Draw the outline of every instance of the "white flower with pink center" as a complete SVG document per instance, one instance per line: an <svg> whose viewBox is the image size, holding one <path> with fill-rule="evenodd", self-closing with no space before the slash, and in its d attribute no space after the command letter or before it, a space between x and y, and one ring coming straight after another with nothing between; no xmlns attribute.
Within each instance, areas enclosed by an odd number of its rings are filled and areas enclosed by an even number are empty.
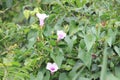
<svg viewBox="0 0 120 80"><path fill-rule="evenodd" d="M58 41L65 38L66 37L66 33L64 31L60 30L56 32L58 33L57 34L58 38L57 39Z"/></svg>
<svg viewBox="0 0 120 80"><path fill-rule="evenodd" d="M59 69L56 63L49 63L48 61L46 68L46 69L50 70L51 74L52 74L58 70Z"/></svg>
<svg viewBox="0 0 120 80"><path fill-rule="evenodd" d="M44 24L44 20L48 17L49 17L49 15L37 13L36 15L39 19L41 28Z"/></svg>

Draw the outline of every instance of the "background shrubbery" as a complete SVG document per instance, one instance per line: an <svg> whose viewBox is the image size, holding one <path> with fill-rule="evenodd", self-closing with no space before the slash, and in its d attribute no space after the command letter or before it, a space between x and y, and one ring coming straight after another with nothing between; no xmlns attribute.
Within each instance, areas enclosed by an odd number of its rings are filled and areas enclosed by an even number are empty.
<svg viewBox="0 0 120 80"><path fill-rule="evenodd" d="M120 0L0 0L0 80L120 80ZM58 64L59 70L52 75L50 73L46 68L46 64L49 62ZM39 21L36 15L37 12L46 14L50 16L45 20L45 24L42 29L39 25ZM57 41L57 30L63 30L67 35L63 40Z"/></svg>

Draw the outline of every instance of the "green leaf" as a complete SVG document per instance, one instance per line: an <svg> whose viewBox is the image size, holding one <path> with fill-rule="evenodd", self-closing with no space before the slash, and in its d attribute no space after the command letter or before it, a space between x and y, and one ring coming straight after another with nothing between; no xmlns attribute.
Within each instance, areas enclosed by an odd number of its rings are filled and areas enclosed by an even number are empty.
<svg viewBox="0 0 120 80"><path fill-rule="evenodd" d="M90 80L90 79L82 77L81 77L77 80Z"/></svg>
<svg viewBox="0 0 120 80"><path fill-rule="evenodd" d="M68 51L71 52L73 47L73 42L68 35L67 37L66 35L65 40L67 43L68 47Z"/></svg>
<svg viewBox="0 0 120 80"><path fill-rule="evenodd" d="M110 46L111 46L115 39L116 34L117 33L112 31L114 30L110 29L108 30L107 39L106 40L109 45Z"/></svg>
<svg viewBox="0 0 120 80"><path fill-rule="evenodd" d="M115 72L116 78L117 76L120 80L120 67L115 67Z"/></svg>
<svg viewBox="0 0 120 80"><path fill-rule="evenodd" d="M84 40L82 38L79 45L79 47L82 49L84 49L86 45L85 44Z"/></svg>
<svg viewBox="0 0 120 80"><path fill-rule="evenodd" d="M119 48L116 46L114 46L114 49L119 56L120 56L120 48Z"/></svg>
<svg viewBox="0 0 120 80"><path fill-rule="evenodd" d="M77 80L77 77L78 79L81 75L81 74L85 68L85 66L80 63L77 63L73 68L69 75L71 75L72 80ZM81 69L80 70L80 68L81 68ZM78 70L79 70L79 71L78 72Z"/></svg>
<svg viewBox="0 0 120 80"><path fill-rule="evenodd" d="M96 37L92 34L87 34L86 36L85 34L84 41L85 42L87 49L88 52L92 47L96 40Z"/></svg>
<svg viewBox="0 0 120 80"><path fill-rule="evenodd" d="M66 15L66 14L62 16L58 19L56 24L55 25L54 29L56 30L60 30L61 29L60 25L61 27L62 23L63 22Z"/></svg>
<svg viewBox="0 0 120 80"><path fill-rule="evenodd" d="M45 76L44 76L43 80L49 80L50 79L50 75L49 71L47 71Z"/></svg>
<svg viewBox="0 0 120 80"><path fill-rule="evenodd" d="M30 11L28 10L24 10L23 13L26 19L28 19L30 15Z"/></svg>
<svg viewBox="0 0 120 80"><path fill-rule="evenodd" d="M120 80L120 79L113 75L113 74L109 72L105 75L107 76L106 79L103 80Z"/></svg>
<svg viewBox="0 0 120 80"><path fill-rule="evenodd" d="M78 58L80 58L87 67L90 68L91 64L92 57L91 56L91 52L85 52L84 50L80 50L78 54Z"/></svg>
<svg viewBox="0 0 120 80"><path fill-rule="evenodd" d="M56 0L56 1L64 10L64 7L60 0Z"/></svg>
<svg viewBox="0 0 120 80"><path fill-rule="evenodd" d="M35 9L34 7L33 14L30 15L36 15L34 14L39 13L39 8L37 6ZM40 9L41 9L41 8L40 7ZM32 11L31 10L31 12L32 12Z"/></svg>
<svg viewBox="0 0 120 80"><path fill-rule="evenodd" d="M72 69L71 73L72 72L78 72L79 68L83 67L85 65L83 63L77 62ZM75 75L75 74L74 73L74 75Z"/></svg>
<svg viewBox="0 0 120 80"><path fill-rule="evenodd" d="M68 65L62 65L62 68L67 71L70 71L72 68L72 66Z"/></svg>
<svg viewBox="0 0 120 80"><path fill-rule="evenodd" d="M30 74L30 80L35 80L35 76L32 74Z"/></svg>
<svg viewBox="0 0 120 80"><path fill-rule="evenodd" d="M51 26L46 26L45 29L45 31L43 32L45 36L49 37L49 36L53 37L54 38L53 32L53 28L49 27ZM51 35L52 35L53 36L51 36ZM55 36L55 38L56 38L56 37ZM55 41L54 40L54 42L55 42Z"/></svg>
<svg viewBox="0 0 120 80"><path fill-rule="evenodd" d="M72 51L73 45L77 38L76 36L73 36L71 40L69 36L66 36L65 38L65 42L66 41L68 46L67 51L70 53Z"/></svg>
<svg viewBox="0 0 120 80"><path fill-rule="evenodd" d="M41 0L41 3L44 4L52 4L56 1L54 0Z"/></svg>
<svg viewBox="0 0 120 80"><path fill-rule="evenodd" d="M67 59L67 63L70 65L74 65L75 63L76 62L72 59Z"/></svg>
<svg viewBox="0 0 120 80"><path fill-rule="evenodd" d="M61 73L59 77L59 80L69 80L69 79L66 74L67 73Z"/></svg>
<svg viewBox="0 0 120 80"><path fill-rule="evenodd" d="M38 32L35 30L30 30L30 32L29 32L27 37L28 41L27 49L28 47L28 49L32 48L34 44L37 40Z"/></svg>
<svg viewBox="0 0 120 80"><path fill-rule="evenodd" d="M51 56L54 61L58 66L60 69L63 59L64 61L64 56L60 53L56 54L58 55L51 54Z"/></svg>
<svg viewBox="0 0 120 80"><path fill-rule="evenodd" d="M76 3L78 7L80 7L84 6L87 1L88 0L76 0Z"/></svg>
<svg viewBox="0 0 120 80"><path fill-rule="evenodd" d="M35 80L43 80L43 73L39 71Z"/></svg>
<svg viewBox="0 0 120 80"><path fill-rule="evenodd" d="M6 5L8 8L12 7L13 3L13 0L6 0Z"/></svg>
<svg viewBox="0 0 120 80"><path fill-rule="evenodd" d="M35 23L35 18L34 17L30 17L29 23L31 24Z"/></svg>
<svg viewBox="0 0 120 80"><path fill-rule="evenodd" d="M70 24L69 28L70 26L69 33L70 37L71 36L75 34L80 31L80 27L76 26L76 22L73 20L71 20Z"/></svg>

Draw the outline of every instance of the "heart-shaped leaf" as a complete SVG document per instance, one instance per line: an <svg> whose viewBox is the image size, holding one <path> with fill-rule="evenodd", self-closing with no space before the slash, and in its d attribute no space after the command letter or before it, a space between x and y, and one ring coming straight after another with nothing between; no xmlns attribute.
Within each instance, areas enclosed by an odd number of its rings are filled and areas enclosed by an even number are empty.
<svg viewBox="0 0 120 80"><path fill-rule="evenodd" d="M92 47L96 40L96 37L95 36L91 34L87 34L86 36L85 34L84 41L85 42L87 49L88 52Z"/></svg>

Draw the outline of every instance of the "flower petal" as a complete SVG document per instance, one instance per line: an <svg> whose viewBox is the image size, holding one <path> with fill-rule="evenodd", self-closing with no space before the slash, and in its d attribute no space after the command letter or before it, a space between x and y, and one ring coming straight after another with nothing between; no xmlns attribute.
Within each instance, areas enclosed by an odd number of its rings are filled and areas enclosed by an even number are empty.
<svg viewBox="0 0 120 80"><path fill-rule="evenodd" d="M48 62L46 68L46 69L50 70L50 69L52 65L52 64Z"/></svg>
<svg viewBox="0 0 120 80"><path fill-rule="evenodd" d="M59 69L56 63L53 63L53 65L55 69L56 72L58 69Z"/></svg>
<svg viewBox="0 0 120 80"><path fill-rule="evenodd" d="M39 19L40 23L40 26L43 26L44 24L44 22L45 18L49 17L49 15L37 13L36 15Z"/></svg>
<svg viewBox="0 0 120 80"><path fill-rule="evenodd" d="M45 18L49 17L49 15L37 13L36 15L39 19L43 19L44 21Z"/></svg>
<svg viewBox="0 0 120 80"><path fill-rule="evenodd" d="M46 68L46 69L50 70L51 73L53 73L57 71L59 69L56 63L52 63L54 64L48 62Z"/></svg>
<svg viewBox="0 0 120 80"><path fill-rule="evenodd" d="M57 31L58 40L63 39L64 39L65 36L66 38L66 33L64 31L60 30L61 31Z"/></svg>

